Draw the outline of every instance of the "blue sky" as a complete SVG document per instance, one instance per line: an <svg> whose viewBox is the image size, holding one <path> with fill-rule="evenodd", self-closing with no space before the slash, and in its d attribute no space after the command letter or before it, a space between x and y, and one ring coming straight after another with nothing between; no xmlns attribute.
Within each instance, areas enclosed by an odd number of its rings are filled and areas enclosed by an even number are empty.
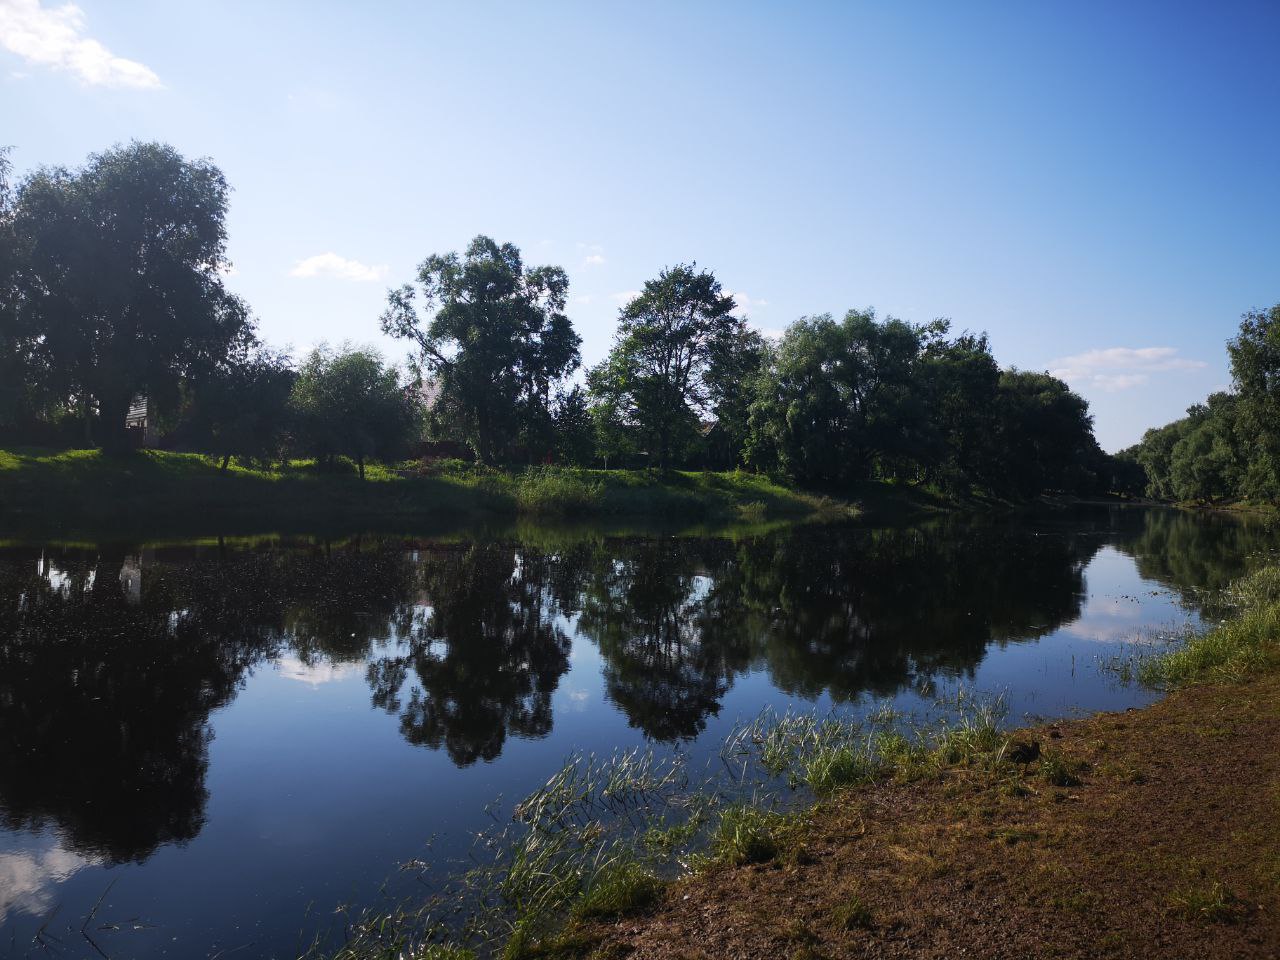
<svg viewBox="0 0 1280 960"><path fill-rule="evenodd" d="M166 140L188 155L214 158L232 182L230 286L249 300L267 340L300 351L321 340L377 343L394 359L405 351L377 333L386 287L407 281L427 254L461 248L478 232L520 245L528 262L564 265L587 363L607 352L619 303L666 264L693 260L713 270L759 328L777 332L797 316L866 306L916 322L949 316L956 329L988 330L1001 364L1059 372L1090 400L1103 447L1117 450L1229 381L1224 346L1245 310L1280 302L1280 72L1274 68L1280 13L1277 3L476 3L174 2L0 0L0 142L11 143L19 172L44 163L78 165L88 153L131 138Z"/></svg>

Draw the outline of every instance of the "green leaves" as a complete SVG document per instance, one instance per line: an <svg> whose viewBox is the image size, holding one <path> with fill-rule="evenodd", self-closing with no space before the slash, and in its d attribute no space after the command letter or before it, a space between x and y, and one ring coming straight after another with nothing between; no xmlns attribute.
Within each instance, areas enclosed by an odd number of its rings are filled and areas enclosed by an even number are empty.
<svg viewBox="0 0 1280 960"><path fill-rule="evenodd" d="M181 380L206 378L253 329L246 306L223 288L228 187L220 170L207 160L188 161L166 144L136 142L91 156L82 169L44 168L20 184L12 212L12 236L21 255L17 278L25 323L40 334L28 372L45 376L50 393L93 400L99 408L103 443L114 446L124 443L124 410L133 396L143 393L162 405L176 402Z"/></svg>
<svg viewBox="0 0 1280 960"><path fill-rule="evenodd" d="M465 441L483 463L509 462L522 442L530 458L548 452L553 446L552 400L556 386L578 367L580 339L564 312L569 281L563 268L551 266L525 268L518 248L478 235L461 257L456 253L431 255L420 265L417 279L428 318L418 316L416 289L409 284L390 292L381 325L385 333L417 343L422 371L439 389L432 413L436 431Z"/></svg>
<svg viewBox="0 0 1280 960"><path fill-rule="evenodd" d="M629 432L663 469L694 436L701 420L721 407L745 407L744 379L732 377L736 365L740 374L751 365L750 355L754 349L758 366L760 351L759 335L748 331L743 320L732 315L736 305L710 271L697 271L693 264L665 268L656 279L646 282L643 292L621 309L614 346L608 358L590 373L588 381L595 404L607 413L599 418L608 425L610 446L616 445L617 434Z"/></svg>
<svg viewBox="0 0 1280 960"><path fill-rule="evenodd" d="M363 478L365 460L373 458L386 460L401 457L418 429L419 411L413 392L401 382L395 367L385 367L376 351L343 346L338 352L321 345L310 354L300 370L290 401L297 424L299 443L322 461L342 454L356 461Z"/></svg>

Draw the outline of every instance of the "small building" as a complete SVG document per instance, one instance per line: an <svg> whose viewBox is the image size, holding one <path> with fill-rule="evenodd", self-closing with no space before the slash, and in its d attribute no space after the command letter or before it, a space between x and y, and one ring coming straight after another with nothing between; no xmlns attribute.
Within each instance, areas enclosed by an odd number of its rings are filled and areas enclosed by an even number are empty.
<svg viewBox="0 0 1280 960"><path fill-rule="evenodd" d="M125 418L125 427L134 446L141 447L152 447L158 439L158 427L153 406L148 397L139 395L132 400Z"/></svg>

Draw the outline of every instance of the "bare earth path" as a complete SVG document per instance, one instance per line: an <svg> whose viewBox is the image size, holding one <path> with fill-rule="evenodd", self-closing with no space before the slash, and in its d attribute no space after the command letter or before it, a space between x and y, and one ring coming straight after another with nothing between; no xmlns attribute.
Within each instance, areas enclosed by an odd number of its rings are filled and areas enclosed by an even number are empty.
<svg viewBox="0 0 1280 960"><path fill-rule="evenodd" d="M774 863L716 871L675 885L655 912L598 928L597 956L694 960L729 958L1004 958L1057 957L1280 958L1280 676L1269 675L1243 685L1201 686L1178 692L1150 708L1055 725L1038 731L1041 742L1084 764L1078 786L1052 787L1031 767L1025 797L1009 780L960 771L938 781L857 790L817 810L799 852Z"/></svg>

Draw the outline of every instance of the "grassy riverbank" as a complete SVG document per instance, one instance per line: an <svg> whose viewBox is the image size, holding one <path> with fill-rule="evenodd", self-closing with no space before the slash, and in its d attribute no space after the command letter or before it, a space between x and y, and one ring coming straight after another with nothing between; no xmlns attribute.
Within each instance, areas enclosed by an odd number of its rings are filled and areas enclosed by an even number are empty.
<svg viewBox="0 0 1280 960"><path fill-rule="evenodd" d="M1234 586L1236 617L1175 647L1139 657L1136 674L1169 694L1148 708L1003 733L992 714L978 710L945 727L909 730L788 716L744 730L736 742L772 773L810 790L815 805L789 809L699 794L675 804L660 791L679 777L632 753L604 767L571 763L516 809L523 830L498 870L477 871L485 897L510 909L484 938L506 960L533 958L704 960L722 957L809 960L843 957L1272 957L1280 936L1280 568L1270 566ZM403 919L371 914L356 923L343 960L390 956L454 960L477 955L469 948L429 946L404 935ZM598 816L620 805L627 820L645 819L642 809L683 810L684 816L649 825L637 842L610 842ZM1019 746L1040 745L1038 758L1019 757Z"/></svg>
<svg viewBox="0 0 1280 960"><path fill-rule="evenodd" d="M0 535L166 535L301 530L339 526L349 529L415 528L432 529L524 517L564 520L613 517L650 519L661 522L757 520L822 514L849 515L849 505L779 485L762 476L745 473L613 471L558 468L496 471L450 462L425 470L416 465L370 466L363 482L348 464L337 470L321 470L311 461L294 461L282 467L258 469L232 465L224 473L210 457L148 450L113 459L93 450L0 450Z"/></svg>

